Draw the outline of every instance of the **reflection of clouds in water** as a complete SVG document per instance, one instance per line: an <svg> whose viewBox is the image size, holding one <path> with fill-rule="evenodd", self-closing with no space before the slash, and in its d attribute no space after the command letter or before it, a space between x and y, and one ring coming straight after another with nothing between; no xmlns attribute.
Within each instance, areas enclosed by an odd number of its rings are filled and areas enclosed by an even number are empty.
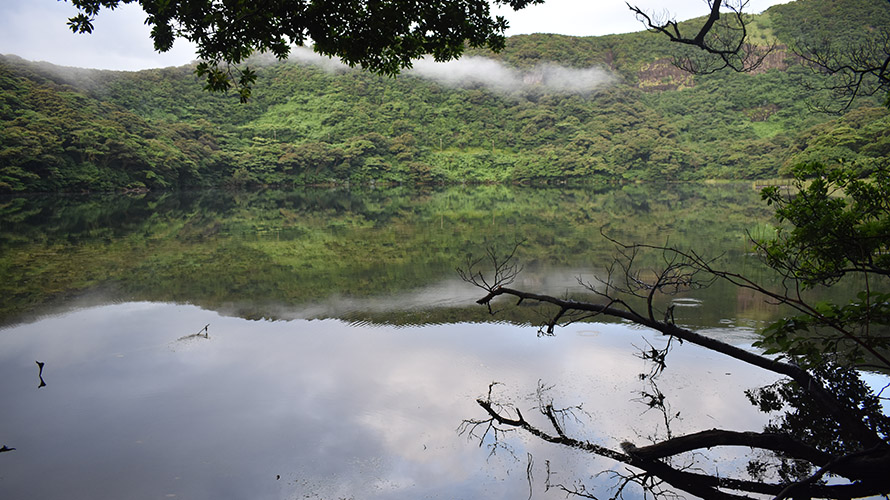
<svg viewBox="0 0 890 500"><path fill-rule="evenodd" d="M288 307L277 307L273 314L276 318L287 319L306 319L318 317L334 317L346 315L353 312L375 313L397 311L406 311L439 308L473 306L477 300L485 294L482 290L454 276L409 291L366 298L330 297L322 303L310 306ZM518 276L516 282L509 286L521 289L534 289L538 293L562 296L568 293L577 293L590 292L576 282L580 275L587 281L592 274L591 269L559 268L560 269L526 270Z"/></svg>
<svg viewBox="0 0 890 500"><path fill-rule="evenodd" d="M471 497L525 498L525 450L562 465L564 473L585 477L604 464L519 435L513 441L520 462L504 457L486 462L487 452L455 432L462 419L483 416L475 401L493 380L505 384L498 389L526 411L533 403L524 399L541 381L552 386L556 405L583 404L593 420L578 430L586 438L612 446L624 439L637 440L628 424L648 430L659 418L629 401L641 386L634 376L644 369L629 344L641 344L642 331L615 324L577 325L558 331L556 338L536 338L535 329L501 325L462 324L407 328L350 326L335 320L262 322L223 317L194 307L139 303L89 309L4 331L0 341L0 386L16 405L0 414L0 423L21 458L5 475L12 491L37 488L37 496L52 497L64 491L127 496L138 490L148 497L176 494L180 497L210 498L220 491L243 497L360 496L364 498ZM718 426L757 429L759 420L749 405L728 406L728 394L764 378L685 344L673 354L663 388L687 417L681 424L693 430ZM34 399L33 362L36 357L53 363L54 384ZM182 351L170 351L169 343L210 322L211 340ZM28 370L19 378L16 359L27 358ZM52 485L37 476L48 473L58 478ZM596 329L596 339L577 334Z"/></svg>

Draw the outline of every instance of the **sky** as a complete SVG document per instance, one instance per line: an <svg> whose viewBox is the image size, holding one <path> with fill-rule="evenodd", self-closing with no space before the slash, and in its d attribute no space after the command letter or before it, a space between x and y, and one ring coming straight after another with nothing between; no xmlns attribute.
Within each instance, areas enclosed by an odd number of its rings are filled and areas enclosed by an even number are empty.
<svg viewBox="0 0 890 500"><path fill-rule="evenodd" d="M144 25L145 14L137 5L126 5L114 11L102 11L94 24L94 32L89 35L78 35L71 32L66 25L67 19L77 13L71 4L61 0L0 0L0 54L13 54L33 61L47 61L59 65L103 69L130 70L184 65L195 59L193 47L184 41L177 41L172 50L161 54L154 51L149 35L149 28ZM640 31L642 27L622 0L547 0L544 4L529 7L517 13L508 9L496 11L507 18L511 26L507 34L548 33L583 36ZM680 20L707 14L706 0L638 0L633 3L650 12L664 13L667 8L672 16ZM749 0L748 12L758 13L775 4L784 3L788 0Z"/></svg>

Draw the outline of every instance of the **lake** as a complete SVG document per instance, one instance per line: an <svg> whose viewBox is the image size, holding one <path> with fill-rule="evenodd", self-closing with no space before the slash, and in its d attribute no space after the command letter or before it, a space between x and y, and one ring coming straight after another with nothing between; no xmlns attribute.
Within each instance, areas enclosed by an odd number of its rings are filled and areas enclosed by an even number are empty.
<svg viewBox="0 0 890 500"><path fill-rule="evenodd" d="M601 472L624 466L516 433L480 441L462 422L486 416L475 400L492 392L531 415L542 397L559 408L579 406L569 424L573 435L617 450L623 440L642 444L669 431L676 435L712 428L759 431L768 418L748 403L743 391L774 381L776 377L692 345L676 347L657 386L668 398L671 416L647 408L644 394L653 389L637 375L650 369L638 356L640 348L663 345L665 340L630 324L596 318L558 328L554 336L538 335L547 311L501 302L495 315L473 302L485 293L459 279L456 269L491 248L504 252L521 242L516 256L524 269L513 287L559 295L587 293L577 282L603 279L616 249L601 233L623 242L642 242L696 249L753 276L765 276L747 236L767 234L771 215L750 184L707 185L674 184L564 188L465 186L419 191L402 188L239 192L219 191L123 195L0 198L0 395L0 445L16 449L0 454L0 489L4 498L271 499L565 498L555 485L582 482L605 493L615 481ZM760 328L781 314L756 296L720 284L668 298L678 323L741 346L750 346ZM744 456L719 456L701 465L727 470L744 465Z"/></svg>

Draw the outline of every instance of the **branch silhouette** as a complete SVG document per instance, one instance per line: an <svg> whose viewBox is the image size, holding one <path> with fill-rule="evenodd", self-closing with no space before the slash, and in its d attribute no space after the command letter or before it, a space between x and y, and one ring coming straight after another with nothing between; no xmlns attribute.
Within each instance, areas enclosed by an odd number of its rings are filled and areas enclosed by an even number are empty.
<svg viewBox="0 0 890 500"><path fill-rule="evenodd" d="M488 417L465 421L461 431L481 440L493 439L495 447L508 430L520 430L545 441L585 451L642 470L644 474L623 475L621 479L646 487L652 494L662 483L649 481L653 475L672 487L704 498L731 499L747 498L744 494L763 494L778 498L794 497L847 498L880 494L890 491L890 480L883 471L890 470L890 445L871 416L841 399L824 384L823 378L794 363L772 358L695 332L675 323L671 309L657 312L654 299L657 294L672 294L688 288L704 287L719 279L760 292L767 298L806 310L808 304L798 297L771 291L742 275L717 269L715 259L707 259L695 253L666 246L648 245L625 245L613 240L619 255L610 267L605 292L586 286L600 302L563 298L508 287L522 268L515 260L516 247L501 257L493 250L487 251L487 259L468 260L468 267L459 271L462 278L487 292L475 302L494 311L492 303L502 297L513 297L517 303L532 302L557 306L543 328L552 334L560 319L573 314L585 317L608 316L649 328L667 337L668 343L664 349L649 348L642 350L641 357L656 365L646 377L653 379L663 371L673 340L694 344L787 378L841 429L852 444L852 451L825 450L780 430L760 432L711 429L679 436L668 435L665 439L640 447L626 441L620 451L571 437L560 419L566 412L540 402L536 407L549 429L534 424L514 405L494 398L490 387L487 397L476 400ZM770 453L808 465L815 472L800 480L780 482L758 481L704 474L670 462L680 455L719 447L745 447ZM664 412L668 430L672 413L664 405L664 398L656 388L651 393L643 392L643 402ZM662 268L640 271L640 252L658 252ZM824 484L822 477L828 474L848 479L846 484ZM485 274L474 267L485 260L493 266L488 279L480 279ZM562 487L565 491L594 499L584 488ZM646 308L634 308L628 298L643 300Z"/></svg>

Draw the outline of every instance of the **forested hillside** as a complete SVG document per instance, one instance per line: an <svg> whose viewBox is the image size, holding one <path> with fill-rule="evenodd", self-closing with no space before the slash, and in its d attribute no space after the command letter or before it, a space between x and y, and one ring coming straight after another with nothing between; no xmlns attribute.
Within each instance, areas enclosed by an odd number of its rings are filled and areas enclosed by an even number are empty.
<svg viewBox="0 0 890 500"><path fill-rule="evenodd" d="M415 70L390 78L349 69L300 51L287 63L254 62L259 74L251 102L240 104L237 96L206 93L192 66L126 73L65 68L0 56L0 192L112 190L291 184L492 182L532 183L770 177L783 174L793 163L810 159L863 159L890 154L890 118L879 97L862 100L842 117L813 112L821 77L806 68L781 44L756 72L691 76L669 64L674 46L654 33L641 33L582 38L553 35L512 36L501 54L473 52L444 68L420 62ZM854 42L861 31L890 22L890 10L882 0L803 0L773 7L750 21L753 42L789 44L817 33L830 33L835 43Z"/></svg>

